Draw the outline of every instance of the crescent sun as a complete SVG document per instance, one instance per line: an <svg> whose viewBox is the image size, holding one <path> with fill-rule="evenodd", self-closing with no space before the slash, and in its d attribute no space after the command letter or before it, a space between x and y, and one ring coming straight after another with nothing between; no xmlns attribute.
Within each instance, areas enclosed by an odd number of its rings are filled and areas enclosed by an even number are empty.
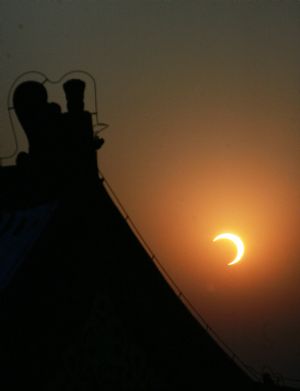
<svg viewBox="0 0 300 391"><path fill-rule="evenodd" d="M232 261L227 265L229 266L233 265L239 262L243 256L244 254L244 245L242 241L237 235L230 233L222 233L214 238L213 241L214 242L222 239L226 239L232 241L236 247L237 252L236 256L233 261Z"/></svg>

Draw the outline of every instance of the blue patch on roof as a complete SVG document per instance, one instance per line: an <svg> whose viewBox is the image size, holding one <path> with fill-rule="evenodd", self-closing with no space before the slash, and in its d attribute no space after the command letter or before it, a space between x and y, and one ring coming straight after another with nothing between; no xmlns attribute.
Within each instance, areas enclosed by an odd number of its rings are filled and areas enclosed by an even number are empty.
<svg viewBox="0 0 300 391"><path fill-rule="evenodd" d="M4 211L0 212L0 289L2 289L8 285L17 269L25 259L26 255L40 236L46 226L58 203L47 203L33 208L17 210L10 212Z"/></svg>

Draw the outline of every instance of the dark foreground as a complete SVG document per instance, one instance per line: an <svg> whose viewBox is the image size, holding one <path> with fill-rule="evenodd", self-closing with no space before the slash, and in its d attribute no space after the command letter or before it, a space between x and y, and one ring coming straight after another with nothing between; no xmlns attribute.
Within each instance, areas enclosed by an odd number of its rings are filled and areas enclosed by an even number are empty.
<svg viewBox="0 0 300 391"><path fill-rule="evenodd" d="M60 197L53 200L25 202L26 197L13 190L10 197L5 195L2 199L0 234L8 236L0 243L2 272L0 301L0 390L83 390L210 390L215 389L256 390L274 388L254 381L231 360L191 315L166 282L119 212L100 181L95 179L92 185L87 187L78 183ZM1 169L2 194L14 182L15 169ZM48 213L37 212L36 205L44 206ZM15 265L10 269L6 264L10 262ZM14 222L13 215L18 221ZM34 229L29 227L36 224Z"/></svg>

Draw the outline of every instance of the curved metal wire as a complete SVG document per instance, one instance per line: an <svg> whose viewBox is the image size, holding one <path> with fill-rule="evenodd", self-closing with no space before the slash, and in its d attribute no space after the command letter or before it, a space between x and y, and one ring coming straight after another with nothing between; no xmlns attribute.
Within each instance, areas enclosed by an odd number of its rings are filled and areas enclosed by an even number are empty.
<svg viewBox="0 0 300 391"><path fill-rule="evenodd" d="M125 208L109 183L101 171L99 169L99 173L104 185L117 204L119 209L123 215L123 217L133 230L135 234L158 268L172 287L177 295L185 304L200 323L212 337L234 361L242 369L255 381L262 382L262 379L256 370L248 365L232 351L232 349L227 345L204 319L199 312L182 291L179 286L170 275L156 255L153 252L150 246L144 238L141 233L128 214Z"/></svg>
<svg viewBox="0 0 300 391"><path fill-rule="evenodd" d="M14 144L15 144L14 149L10 154L4 156L0 156L0 160L6 160L11 159L15 157L19 150L18 140L16 131L13 119L11 114L14 109L12 100L13 92L21 80L26 79L31 75L37 76L41 79L41 83L44 84L48 82L54 84L58 84L62 82L62 80L66 79L72 76L72 74L81 74L86 76L92 81L94 93L95 101L95 110L91 113L95 118L95 128L94 133L96 135L109 127L109 125L103 122L99 122L98 115L98 99L97 94L96 81L94 77L89 72L81 70L72 70L66 73L56 80L52 80L47 77L44 73L39 71L32 70L24 72L17 77L13 82L8 92L7 101L7 107L9 119L10 124L13 136Z"/></svg>
<svg viewBox="0 0 300 391"><path fill-rule="evenodd" d="M233 361L249 375L251 379L259 383L263 383L263 378L262 376L266 369L266 367L260 372L248 365L237 355L233 351L221 338L205 320L196 308L185 295L177 284L167 271L157 256L153 252L150 246L130 217L122 203L109 183L102 172L99 169L99 174L102 181L108 191L115 201L120 211L123 215L123 217L130 226L139 240L158 268L172 287L177 295L184 303L199 322L224 351L230 356ZM298 388L300 381L300 379L290 378L284 376L268 368L267 370L271 375L276 385L281 385L292 384Z"/></svg>
<svg viewBox="0 0 300 391"><path fill-rule="evenodd" d="M99 175L110 194L113 198L127 223L128 223L151 258L161 272L172 287L177 295L185 304L196 318L211 336L223 349L239 367L243 369L254 381L262 382L262 377L260 373L252 367L248 365L239 357L230 348L204 319L199 312L181 290L179 286L169 274L159 259L155 255L135 224L128 214L122 203L101 171L99 169ZM15 145L15 151L9 155L0 158L1 159L9 159L14 157L18 151L18 142L11 114L11 112L14 108L11 101L13 91L16 85L21 79L30 74L37 74L45 80L41 83L44 84L48 81L52 83L59 83L64 79L73 74L77 73L85 74L93 82L95 98L95 112L91 113L96 117L96 126L98 125L102 126L100 130L95 133L97 134L105 129L110 125L99 122L97 109L98 107L96 83L95 79L89 72L78 70L73 70L68 72L58 79L54 81L48 79L46 75L41 72L35 71L31 71L25 72L16 78L11 87L8 94L7 105L11 125L14 137ZM287 382L296 383L300 383L300 379L294 379L285 377L281 375L275 375L273 371L269 370L279 382L284 384Z"/></svg>

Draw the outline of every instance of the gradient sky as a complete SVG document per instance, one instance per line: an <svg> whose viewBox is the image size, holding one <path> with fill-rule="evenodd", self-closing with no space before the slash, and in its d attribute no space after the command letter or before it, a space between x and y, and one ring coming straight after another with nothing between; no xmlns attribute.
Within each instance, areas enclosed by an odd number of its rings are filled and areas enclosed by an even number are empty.
<svg viewBox="0 0 300 391"><path fill-rule="evenodd" d="M300 1L193 1L189 0L149 1L75 1L30 1L2 0L0 5L0 85L1 155L8 155L15 149L7 112L7 96L14 79L24 71L39 70L54 80L73 69L87 70L96 78L100 119L111 124L104 136L107 142L98 155L101 169L154 252L180 287L206 320L232 349L248 364L260 372L266 367L289 378L299 378L300 352L300 240L299 202L300 190L299 170L300 156ZM233 246L225 242L212 243L212 237L224 231L236 232L245 240L246 254L242 262L230 268L226 265L235 255ZM19 150L26 148L24 136L18 132Z"/></svg>

